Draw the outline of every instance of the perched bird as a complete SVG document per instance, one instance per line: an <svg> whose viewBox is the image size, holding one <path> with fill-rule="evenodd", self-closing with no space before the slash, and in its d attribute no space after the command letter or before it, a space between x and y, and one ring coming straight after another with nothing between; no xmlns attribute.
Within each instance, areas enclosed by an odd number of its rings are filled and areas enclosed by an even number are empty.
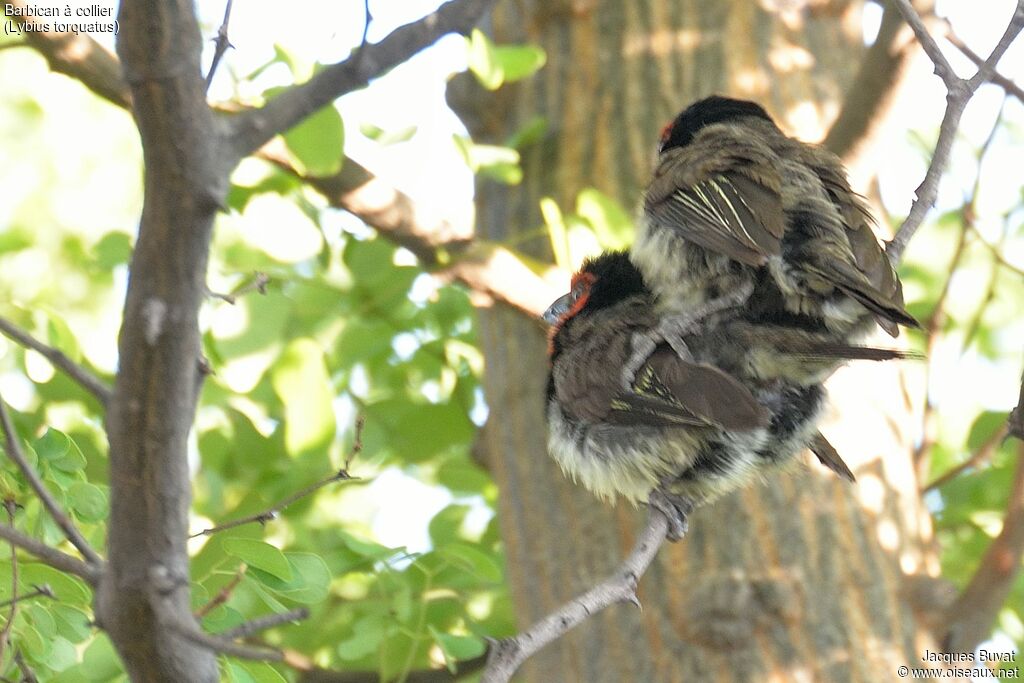
<svg viewBox="0 0 1024 683"><path fill-rule="evenodd" d="M752 102L715 96L698 101L684 110L663 131L656 170L644 196L641 220L630 256L657 297L662 318L656 337L673 343L703 316L725 309L740 308L746 322L808 332L816 342L846 346L873 329L875 321L894 337L899 333L896 325L919 326L904 308L900 281L869 226L870 216L861 199L850 188L839 159L826 150L805 144L783 134L762 107ZM806 383L819 382L821 373L836 368L837 362L810 364Z"/></svg>
<svg viewBox="0 0 1024 683"><path fill-rule="evenodd" d="M826 395L820 383L754 379L743 350L757 332L743 320L725 312L705 318L700 331L683 337L693 356L685 360L664 341L645 352L633 379L624 387L620 370L636 352L636 340L648 341L659 323L655 297L626 253L612 251L586 262L572 280L571 291L553 303L543 316L551 324L546 414L549 428L548 450L564 471L600 497L611 498L620 495L634 502L648 500L668 513L674 538L685 532L685 515L692 509L738 487L810 447L826 465L848 480L854 475L815 427ZM783 355L789 346L795 355L787 360L796 366L822 357L831 362L834 354L870 353L817 343L813 336L786 337L792 330L772 329L764 347L777 342ZM749 377L745 382L733 375L724 365Z"/></svg>

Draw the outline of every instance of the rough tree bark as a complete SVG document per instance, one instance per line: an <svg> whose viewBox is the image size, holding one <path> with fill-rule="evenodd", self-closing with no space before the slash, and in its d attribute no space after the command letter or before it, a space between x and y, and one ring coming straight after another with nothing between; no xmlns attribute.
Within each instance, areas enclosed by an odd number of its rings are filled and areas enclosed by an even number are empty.
<svg viewBox="0 0 1024 683"><path fill-rule="evenodd" d="M736 494L694 514L689 536L663 552L639 585L643 611L625 605L607 610L528 662L523 681L631 681L758 680L875 681L891 678L901 662L916 661L929 641L904 590L905 575L936 573L938 567L929 549L930 529L907 454L908 408L891 370L871 369L875 389L835 387L834 402L842 406L843 425L857 424L857 433L844 428L836 441L861 478L853 489L814 465ZM453 90L452 100L480 141L502 140L536 114L548 118L548 138L524 152L524 183L513 189L483 183L478 189L478 230L486 239L521 241L541 223L537 201L547 193L570 211L579 190L591 185L633 206L653 160L653 147L662 124L690 100L716 91L761 100L787 128L820 138L863 56L858 5L841 2L771 13L752 0L723 3L670 0L566 2L501 3L491 26L497 41L535 40L547 50L549 65L534 79L485 98L463 86ZM480 314L480 336L487 360L486 391L493 418L483 432L478 449L501 489L500 515L511 581L521 623L528 625L607 574L628 550L642 517L627 507L608 508L566 480L546 456L542 407L545 377L543 333L540 326L500 307ZM525 239L525 250L547 255L546 238ZM852 413L843 399L877 407Z"/></svg>

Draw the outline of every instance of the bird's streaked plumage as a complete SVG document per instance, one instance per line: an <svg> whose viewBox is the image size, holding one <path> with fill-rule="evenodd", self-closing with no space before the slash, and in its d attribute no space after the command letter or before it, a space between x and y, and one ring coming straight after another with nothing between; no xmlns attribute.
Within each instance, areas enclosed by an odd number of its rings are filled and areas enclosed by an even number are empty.
<svg viewBox="0 0 1024 683"><path fill-rule="evenodd" d="M871 330L874 320L895 337L898 325L918 325L904 308L899 279L870 228L870 217L860 198L850 189L839 160L829 152L783 135L762 107L750 102L712 96L687 107L664 131L656 169L643 198L643 212L631 256L666 312L685 311L739 287L754 285L754 293L744 308L749 321L766 321L826 334L835 342L851 342Z"/></svg>
<svg viewBox="0 0 1024 683"><path fill-rule="evenodd" d="M615 252L588 261L573 279L572 292L556 301L545 317L554 321L550 336L550 372L546 399L550 453L568 474L601 497L621 496L634 501L643 501L654 488L698 506L738 487L812 445L825 464L844 477L853 478L847 467L814 427L825 399L821 384L800 385L783 381L741 381L718 363L714 347L725 336L741 335L744 330L728 328L735 320L715 318L713 328L685 340L695 351L694 359L684 361L668 344L659 344L645 359L628 388L622 385L619 370L633 352L634 340L656 328L659 321L654 298L626 254ZM737 343L730 342L724 359L742 371L743 363L734 359ZM803 353L832 353L818 350L811 340L805 340Z"/></svg>

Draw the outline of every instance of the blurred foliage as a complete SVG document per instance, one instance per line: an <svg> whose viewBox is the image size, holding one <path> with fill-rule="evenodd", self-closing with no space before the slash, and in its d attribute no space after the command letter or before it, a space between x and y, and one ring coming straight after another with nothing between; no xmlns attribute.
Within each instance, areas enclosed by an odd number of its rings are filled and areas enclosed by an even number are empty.
<svg viewBox="0 0 1024 683"><path fill-rule="evenodd" d="M925 429L920 453L930 461L929 481L941 482L924 496L934 518L944 577L961 587L967 584L992 540L1000 533L1015 472L1021 465L1022 443L1005 437L1006 422L1019 390L1024 318L1024 193L1007 206L984 201L986 188L1000 183L1005 169L984 164L990 149L1024 148L1021 127L999 114L990 138L978 146L959 139L957 151L961 158L976 163L960 167L960 207L955 192L945 189L946 210L931 219L912 242L901 271L910 310L923 324L925 331L911 333L912 342L929 353ZM996 624L996 634L1012 641L1018 653L1024 651L1024 572L1019 574ZM956 477L942 477L955 468L964 468Z"/></svg>
<svg viewBox="0 0 1024 683"><path fill-rule="evenodd" d="M201 313L204 350L213 370L203 389L189 456L194 482L192 532L257 514L348 465L356 479L332 483L287 507L266 525L243 525L191 541L194 605L208 631L219 632L265 614L307 605L311 618L266 632L267 644L300 653L322 668L379 672L384 680L400 680L413 669L450 667L484 652L483 636L500 637L514 628L494 514L496 487L470 456L471 441L487 413L479 383L483 367L468 296L458 286L442 286L416 266L414 257L337 211L293 177L257 160L246 160L236 172L215 234L208 285L219 293L245 290L257 271L270 277L265 294L249 292L232 304L211 296ZM0 181L10 199L0 209L0 313L109 380L116 364L116 335L141 198L140 152L131 119L65 78L49 76L43 59L27 50L5 50L0 61L6 92L0 107ZM912 312L926 321L942 306L931 343L918 334L914 343L932 348L930 402L943 415L929 444L933 477L955 467L989 442L1006 421L1006 396L960 391L964 373L1018 369L1024 312L1024 280L1009 255L1024 254L1024 209L1019 205L992 220L980 204L975 211L948 210L921 230L902 271ZM95 546L102 549L108 499L106 443L99 404L42 358L0 337L0 389L11 405L28 457ZM91 625L91 591L83 582L21 556L17 565L19 595L46 584L57 598L38 597L18 605L12 640L42 681L125 681L111 642ZM1016 459L1014 443L998 443L989 459L930 493L947 576L962 585L998 529ZM570 269L601 248L625 248L632 235L630 212L594 188L586 188L569 208L545 198L540 209L559 265ZM282 136L298 168L314 176L338 171L346 132L336 107L327 107ZM497 46L478 30L467 41L469 70L489 89L527 76L544 65L544 53L532 45ZM482 177L514 185L522 180L518 149L545 136L548 123L538 117L500 147L454 137L465 162ZM7 460L0 471L2 495L17 500L16 528L57 546L64 538ZM268 682L296 679L289 667L221 659L223 680ZM253 84L263 72L283 65L296 81L319 69L279 46L272 60L238 80ZM1001 633L1024 643L1024 579L1020 579L999 623ZM361 133L381 146L406 141L418 131L364 123ZM0 560L0 601L10 597L14 566L6 552ZM365 417L361 451L353 456L356 416ZM391 545L396 517L408 543ZM8 648L0 675L16 676ZM1001 134L1020 140L1020 130L1007 125ZM74 112L75 124L48 108ZM222 594L227 600L208 610L205 606Z"/></svg>
<svg viewBox="0 0 1024 683"><path fill-rule="evenodd" d="M386 680L400 680L412 670L449 667L484 653L484 637L511 633L513 623L503 575L503 559L493 509L497 492L490 478L470 457L471 442L486 413L479 381L483 369L468 295L457 286L441 286L405 252L325 206L321 197L269 164L248 160L236 173L215 235L208 282L212 292L245 292L232 303L211 295L201 312L203 348L212 369L202 393L189 454L194 480L193 533L260 513L347 465L354 479L331 483L286 507L266 525L247 524L191 539L194 608L209 632L220 632L257 617L307 605L311 618L271 630L262 637L272 646L300 653L318 667L377 672ZM58 85L59 95L110 136L116 155L77 139L63 154L40 143L53 129L39 100L52 85L41 58L28 51L10 51L0 71L26 69L47 85L36 89L27 75L0 108L4 137L19 141L7 155L39 144L39 150L0 172L17 199L0 213L0 296L5 316L110 380L116 361L116 333L139 208L139 157L130 120L68 81ZM0 338L0 383L31 461L95 547L102 548L108 507L106 443L99 404L38 355ZM46 584L56 598L37 597L18 605L12 640L42 681L126 680L110 641L91 625L91 591L85 583L21 556L17 565L19 595ZM298 169L317 176L339 171L345 131L337 109L331 105L282 136ZM9 461L0 470L0 491L21 504L14 524L25 533L64 548L63 537ZM294 681L298 672L283 665L221 660L224 681ZM95 196L128 195L116 211L87 197L69 213L53 195L74 190L90 173L105 174L109 185ZM0 600L10 597L13 569L9 553L0 553ZM279 47L275 58L300 79L315 71ZM366 126L363 131L383 146L413 134ZM486 147L466 144L482 171L491 165ZM9 648L0 667L0 676L17 676ZM365 418L359 453L353 453L357 415ZM270 279L261 295L250 285L258 273ZM381 542L395 536L410 538L410 546ZM228 599L210 609L204 607L222 593ZM62 173L69 161L79 173Z"/></svg>

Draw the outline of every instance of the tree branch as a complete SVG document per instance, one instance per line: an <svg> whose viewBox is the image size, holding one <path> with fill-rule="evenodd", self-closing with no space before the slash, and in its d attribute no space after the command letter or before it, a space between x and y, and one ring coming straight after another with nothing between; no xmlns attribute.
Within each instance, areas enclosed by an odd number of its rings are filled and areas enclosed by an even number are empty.
<svg viewBox="0 0 1024 683"><path fill-rule="evenodd" d="M206 90L209 90L211 83L222 58L229 48L233 47L228 36L228 26L232 9L233 0L227 0L223 19L216 36L214 40L215 44L215 49L205 83Z"/></svg>
<svg viewBox="0 0 1024 683"><path fill-rule="evenodd" d="M1024 442L1024 374L1022 374L1020 392L1017 406L1011 412L1008 419L1007 428L1008 435L1014 437L1023 442Z"/></svg>
<svg viewBox="0 0 1024 683"><path fill-rule="evenodd" d="M907 246L936 200L940 181L948 161L963 112L979 86L991 78L1000 59L1024 26L1024 0L1018 0L1012 17L1004 33L988 57L968 81L957 76L939 47L908 0L894 0L904 18L914 31L923 48L935 67L935 72L943 81L947 89L947 104L933 155L924 179L916 191L916 198L907 217L887 247L887 254L894 263L899 262Z"/></svg>
<svg viewBox="0 0 1024 683"><path fill-rule="evenodd" d="M193 644L210 651L242 659L260 661L284 661L284 655L281 651L269 648L251 646L201 631L195 624L188 624L181 620L174 619L167 614L163 614L163 623L170 629Z"/></svg>
<svg viewBox="0 0 1024 683"><path fill-rule="evenodd" d="M264 524L277 518L281 511L289 505L313 493L323 487L338 481L345 481L358 480L358 478L351 477L345 469L341 469L334 474L322 480L316 482L289 496L264 511L206 529L189 535L190 539L210 535L230 529L249 524L256 523Z"/></svg>
<svg viewBox="0 0 1024 683"><path fill-rule="evenodd" d="M303 620L308 618L310 613L308 608L303 607L280 613L272 614L248 621L219 635L220 638L231 639L246 638L260 632L280 625L284 623Z"/></svg>
<svg viewBox="0 0 1024 683"><path fill-rule="evenodd" d="M971 652L980 643L989 637L992 625L1011 590L1021 567L1021 559L1024 554L1024 441L1018 444L1018 460L1001 532L991 543L970 581L948 610L947 617L948 630L942 644L946 652Z"/></svg>
<svg viewBox="0 0 1024 683"><path fill-rule="evenodd" d="M619 602L629 602L639 606L636 589L639 580L655 557L665 540L669 525L667 517L654 506L648 506L648 519L632 550L612 575L515 636L493 643L480 683L504 683L509 681L524 661L542 648L606 607Z"/></svg>
<svg viewBox="0 0 1024 683"><path fill-rule="evenodd" d="M102 565L102 560L85 539L74 524L62 509L23 454L18 438L5 403L0 396L0 423L5 439L5 448L7 455L17 466L50 515L62 530L67 538L79 551L89 564L96 566Z"/></svg>
<svg viewBox="0 0 1024 683"><path fill-rule="evenodd" d="M325 68L305 83L292 86L260 108L244 112L231 120L231 150L235 159L241 159L255 151L274 136L289 129L308 116L345 94L365 86L372 79L400 64L448 33L468 33L497 0L449 0L434 12L419 20L396 29L378 43L365 45L348 59Z"/></svg>
<svg viewBox="0 0 1024 683"><path fill-rule="evenodd" d="M995 432L978 447L966 460L950 469L922 488L921 492L926 493L941 487L967 470L976 468L991 458L995 453L998 447L1008 434L1008 427L1003 427Z"/></svg>
<svg viewBox="0 0 1024 683"><path fill-rule="evenodd" d="M18 603L20 599L18 593L18 569L17 546L11 542L11 595L11 599L4 602L4 606L10 604L10 611L6 622L0 634L0 663L3 659L3 653L9 643L10 636L17 613ZM9 526L14 527L14 516L16 505L13 499L4 500L4 507L7 513Z"/></svg>
<svg viewBox="0 0 1024 683"><path fill-rule="evenodd" d="M56 596L52 589L49 585L45 584L40 586L34 586L32 590L27 593L0 602L0 608L14 603L18 603L38 597L44 597L55 600Z"/></svg>
<svg viewBox="0 0 1024 683"><path fill-rule="evenodd" d="M20 532L14 528L4 524L0 524L0 539L13 544L32 555L45 564L64 572L80 577L93 586L97 585L102 574L104 567L90 565L72 556L62 552Z"/></svg>
<svg viewBox="0 0 1024 683"><path fill-rule="evenodd" d="M953 32L952 27L947 25L946 29L945 38L965 56L977 66L980 66L986 61L968 46ZM991 78L992 83L999 86L1007 93L1015 97L1022 102L1024 102L1024 90L1012 80L1006 77L997 71L993 71Z"/></svg>
<svg viewBox="0 0 1024 683"><path fill-rule="evenodd" d="M78 80L98 95L123 108L130 108L131 96L123 77L120 65L116 57L85 33L78 33L33 30L24 32L25 41L43 55L52 70L69 76ZM18 9L24 9L32 5L28 0L5 0L5 4L9 4ZM32 23L32 17L21 15L13 19L21 24Z"/></svg>
<svg viewBox="0 0 1024 683"><path fill-rule="evenodd" d="M34 350L42 355L56 367L63 371L77 383L94 396L105 406L110 401L111 391L109 386L83 367L76 363L60 350L45 344L34 338L6 319L0 317L0 332L22 346Z"/></svg>
<svg viewBox="0 0 1024 683"><path fill-rule="evenodd" d="M844 96L841 111L829 130L822 144L842 158L848 168L855 166L882 128L885 120L914 55L913 44L910 40L898 9L890 2L883 2L884 10L877 37L862 59L857 75ZM931 0L915 0L918 6L931 5Z"/></svg>
<svg viewBox="0 0 1024 683"><path fill-rule="evenodd" d="M438 274L461 282L468 287L477 305L503 303L536 318L559 293L537 274L549 266L529 263L525 258L502 246L474 239L471 226L455 225L422 209L408 196L374 175L353 159L345 158L340 172L334 176L315 178L302 176L291 164L280 143L271 140L258 151L258 156L309 184L322 194L333 207L348 211L375 229L385 238L412 251L427 269L448 267ZM109 91L121 92L123 97L110 100L126 108L130 100L118 60L93 40L84 36L76 52L84 61L64 60L62 72L77 78L99 94ZM51 40L32 44L49 59L49 51L66 39L65 34L54 34ZM89 77L92 62L102 64L106 79L97 82Z"/></svg>

